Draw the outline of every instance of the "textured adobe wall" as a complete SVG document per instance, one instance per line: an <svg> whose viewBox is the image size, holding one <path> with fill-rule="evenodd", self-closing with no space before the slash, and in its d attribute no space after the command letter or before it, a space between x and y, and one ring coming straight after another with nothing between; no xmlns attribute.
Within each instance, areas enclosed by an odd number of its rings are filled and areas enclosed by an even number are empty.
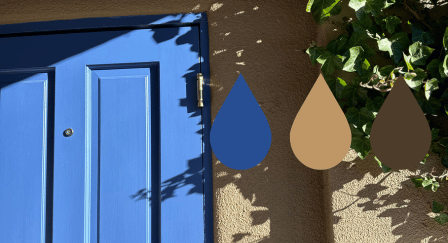
<svg viewBox="0 0 448 243"><path fill-rule="evenodd" d="M447 183L435 193L421 188L416 189L409 176L426 175L433 169L435 175L440 175L445 168L440 164L440 158L431 152L425 165L420 165L416 171L400 170L384 174L374 158L375 154L371 151L364 161L359 158L354 150L350 150L342 162L336 166L324 172L326 196L331 199L331 222L335 243L369 242L376 243L391 242L402 243L419 242L423 243L434 242L448 242L448 229L446 225L442 226L432 219L437 215L432 212L432 202L435 200L446 205L448 204L448 191L446 187ZM328 22L319 27L317 42L319 46L324 46L330 41L342 33L335 24ZM343 1L344 6L341 15L333 19L335 23L339 22L342 16L356 17L347 5L349 1ZM447 10L448 4L443 7L429 9L429 14L442 17ZM404 10L394 12L397 16L406 17L411 13ZM448 124L447 120L432 118L444 124ZM373 60L381 66L381 60Z"/></svg>
<svg viewBox="0 0 448 243"><path fill-rule="evenodd" d="M372 156L361 162L358 158L349 170L347 162L343 162L329 171L315 171L304 166L295 158L289 143L290 128L297 113L318 76L319 69L311 65L307 55L300 50L307 49L312 40L321 44L333 37L326 34L330 25L319 27L315 24L310 15L304 12L307 0L258 1L254 0L242 1L175 0L153 1L132 0L124 1L81 0L77 1L33 0L11 1L3 0L0 5L0 24L97 17L182 13L207 11L209 20L211 82L212 100L212 120L215 116L240 73L243 75L265 114L272 130L272 145L267 156L260 165L245 171L236 171L226 167L213 158L215 241L220 243L243 242L400 242L396 240L402 235L401 242L413 242L415 238L427 243L442 237L443 232L425 214L429 207L418 202L430 202L431 192L422 195L411 187L409 180L402 182L410 172L391 174L385 180ZM380 197L381 193L392 195ZM410 205L406 208L399 208L403 205Z"/></svg>

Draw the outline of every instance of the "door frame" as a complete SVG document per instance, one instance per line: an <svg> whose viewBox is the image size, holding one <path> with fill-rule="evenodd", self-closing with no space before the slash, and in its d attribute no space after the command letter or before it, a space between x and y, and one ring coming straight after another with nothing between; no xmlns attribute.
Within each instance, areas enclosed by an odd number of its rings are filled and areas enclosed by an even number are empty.
<svg viewBox="0 0 448 243"><path fill-rule="evenodd" d="M204 225L205 243L214 243L213 209L212 159L209 136L211 127L210 90L209 79L210 81L208 23L206 13L187 13L185 14L175 14L153 15L88 18L69 20L60 20L0 25L0 38L39 35L45 35L69 33L89 32L119 30L126 30L147 29L169 27L198 26L199 30L199 45L200 71L203 75L204 79L203 93L204 107L201 108L202 125L202 145L203 179Z"/></svg>

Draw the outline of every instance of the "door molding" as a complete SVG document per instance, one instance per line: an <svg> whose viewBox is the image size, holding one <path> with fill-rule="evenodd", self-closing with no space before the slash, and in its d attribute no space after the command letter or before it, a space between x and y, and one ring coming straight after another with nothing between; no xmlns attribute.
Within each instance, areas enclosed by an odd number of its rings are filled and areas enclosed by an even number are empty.
<svg viewBox="0 0 448 243"><path fill-rule="evenodd" d="M211 149L209 137L211 126L210 91L209 79L210 81L208 23L206 13L186 13L182 14L151 15L139 16L130 16L89 18L70 20L59 20L0 25L0 38L7 37L14 37L40 35L47 35L68 33L91 32L118 30L150 29L168 27L198 26L199 30L199 47L200 71L203 75L205 83L203 89L204 107L201 108L202 122L202 152L204 196L204 226L205 242L210 243L214 242L213 227L213 195L212 172L212 162ZM0 72L2 71L0 66Z"/></svg>

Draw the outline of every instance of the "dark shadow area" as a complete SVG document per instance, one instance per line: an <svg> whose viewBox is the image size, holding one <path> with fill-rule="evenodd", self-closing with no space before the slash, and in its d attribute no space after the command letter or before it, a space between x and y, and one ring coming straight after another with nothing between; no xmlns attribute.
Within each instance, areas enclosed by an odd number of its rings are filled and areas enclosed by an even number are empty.
<svg viewBox="0 0 448 243"><path fill-rule="evenodd" d="M184 172L169 179L162 182L161 187L160 198L162 202L168 199L176 196L175 193L176 189L186 186L193 186L186 195L195 194L203 194L203 188L202 179L203 175L202 162L202 156L188 161L188 169ZM146 188L138 190L135 194L130 196L133 200L137 201L142 200L149 200L151 205L152 199L151 190L146 190Z"/></svg>
<svg viewBox="0 0 448 243"><path fill-rule="evenodd" d="M233 241L231 242L237 242L241 240L246 236L251 235L247 233L241 233L239 234L235 234L233 237Z"/></svg>

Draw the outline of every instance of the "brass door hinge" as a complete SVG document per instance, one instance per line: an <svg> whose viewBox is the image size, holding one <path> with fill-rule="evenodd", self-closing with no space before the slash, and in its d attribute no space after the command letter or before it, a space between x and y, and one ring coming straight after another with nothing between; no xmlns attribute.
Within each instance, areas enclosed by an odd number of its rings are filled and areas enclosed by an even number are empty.
<svg viewBox="0 0 448 243"><path fill-rule="evenodd" d="M197 91L198 107L204 107L203 100L203 88L204 82L202 73L198 73L197 76Z"/></svg>

